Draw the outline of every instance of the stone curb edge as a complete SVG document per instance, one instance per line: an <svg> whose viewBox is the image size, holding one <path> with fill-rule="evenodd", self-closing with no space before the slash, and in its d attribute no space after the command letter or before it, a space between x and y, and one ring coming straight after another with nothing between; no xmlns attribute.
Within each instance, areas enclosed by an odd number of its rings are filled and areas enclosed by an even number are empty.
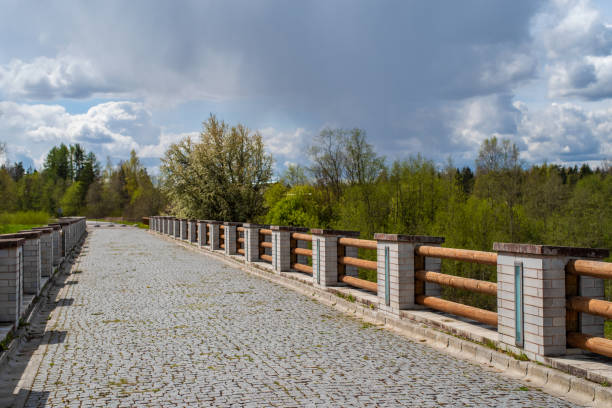
<svg viewBox="0 0 612 408"><path fill-rule="evenodd" d="M258 276L317 300L350 316L362 319L367 322L381 325L410 339L429 346L458 358L480 365L489 370L496 370L511 378L524 382L532 387L579 404L598 407L612 407L612 389L582 378L530 361L520 361L504 353L435 329L422 323L392 317L376 310L371 309L360 303L347 301L330 292L275 273L254 265L250 265L220 253L210 251L187 242L180 241L147 231L150 234L203 254L211 256L227 264L238 268L250 274Z"/></svg>

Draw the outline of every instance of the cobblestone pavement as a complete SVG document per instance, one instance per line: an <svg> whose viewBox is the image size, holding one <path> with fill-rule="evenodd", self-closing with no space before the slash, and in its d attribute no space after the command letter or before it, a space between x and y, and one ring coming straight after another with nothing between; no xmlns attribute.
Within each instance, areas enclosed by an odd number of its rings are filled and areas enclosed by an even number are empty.
<svg viewBox="0 0 612 408"><path fill-rule="evenodd" d="M51 311L46 327L48 342L25 406L169 406L399 406L567 406L571 404L482 368L456 359L377 327L362 323L294 292L226 265L216 259L181 247L138 229L93 229L83 250L77 272L70 276L58 293L61 299Z"/></svg>

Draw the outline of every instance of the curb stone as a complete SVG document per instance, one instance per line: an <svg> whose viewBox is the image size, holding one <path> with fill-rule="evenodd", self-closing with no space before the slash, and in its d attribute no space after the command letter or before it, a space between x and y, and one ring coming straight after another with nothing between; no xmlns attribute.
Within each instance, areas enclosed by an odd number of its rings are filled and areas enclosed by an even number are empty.
<svg viewBox="0 0 612 408"><path fill-rule="evenodd" d="M435 329L430 326L422 327L424 323L420 323L410 320L400 320L398 316L394 316L370 309L367 305L359 302L350 302L332 294L328 291L282 275L255 265L250 265L242 261L185 242L177 241L154 232L147 232L169 242L173 242L188 249L214 257L226 264L295 291L354 317L370 315L371 320L412 340L418 342L424 337L431 340L425 343L440 351L495 371L523 382L533 388L537 384L544 384L543 391L579 404L598 407L610 407L612 402L612 390L590 381L570 375L556 369L542 366L534 362L520 361L506 354L467 340L450 335ZM592 392L594 399L588 399ZM489 361L483 364L480 360ZM490 353L490 360L486 356Z"/></svg>

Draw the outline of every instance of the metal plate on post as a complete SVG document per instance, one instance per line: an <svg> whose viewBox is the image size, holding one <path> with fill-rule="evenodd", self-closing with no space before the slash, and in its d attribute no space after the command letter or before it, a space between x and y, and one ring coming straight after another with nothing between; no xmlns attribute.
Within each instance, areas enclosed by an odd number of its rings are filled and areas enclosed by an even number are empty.
<svg viewBox="0 0 612 408"><path fill-rule="evenodd" d="M316 274L317 280L317 284L320 284L320 241L318 238L316 241L316 248L317 256L316 260L317 264L317 272L316 270L317 276Z"/></svg>
<svg viewBox="0 0 612 408"><path fill-rule="evenodd" d="M278 262L277 256L278 257L279 257L278 244L277 240L278 236L277 234L274 234L274 250L272 256L273 254L273 268L276 270L280 270L280 268L277 268Z"/></svg>
<svg viewBox="0 0 612 408"><path fill-rule="evenodd" d="M517 347L524 347L524 324L523 301L523 262L515 262L514 267L515 296L515 343Z"/></svg>
<svg viewBox="0 0 612 408"><path fill-rule="evenodd" d="M389 277L390 273L389 262L389 247L385 245L385 300L386 306L390 306L390 286Z"/></svg>

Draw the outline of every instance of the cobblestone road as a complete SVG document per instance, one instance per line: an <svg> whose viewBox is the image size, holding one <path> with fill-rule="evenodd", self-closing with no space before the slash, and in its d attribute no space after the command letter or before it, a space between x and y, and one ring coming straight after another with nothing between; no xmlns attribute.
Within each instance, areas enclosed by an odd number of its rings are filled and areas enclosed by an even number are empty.
<svg viewBox="0 0 612 408"><path fill-rule="evenodd" d="M336 311L289 290L230 267L210 257L178 246L140 230L100 228L91 233L81 255L78 273L71 275L58 293L63 299L52 308L46 330L50 336L26 406L207 406L212 405L261 406L571 406L567 402L533 389L526 390L520 383L449 356L381 329L344 316Z"/></svg>

